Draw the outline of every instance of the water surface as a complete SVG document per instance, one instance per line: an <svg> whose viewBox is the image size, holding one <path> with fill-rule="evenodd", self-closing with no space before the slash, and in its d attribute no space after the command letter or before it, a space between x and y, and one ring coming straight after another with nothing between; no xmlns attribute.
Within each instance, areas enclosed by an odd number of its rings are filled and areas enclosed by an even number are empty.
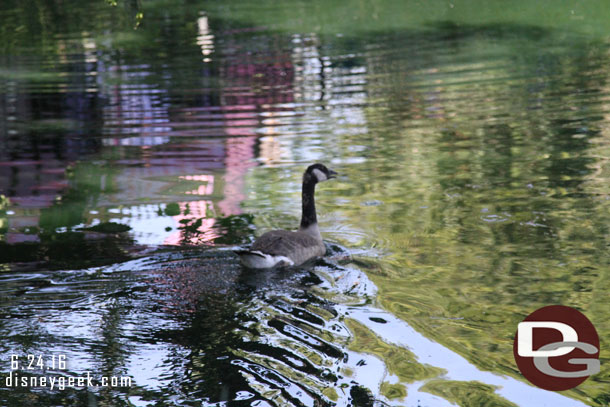
<svg viewBox="0 0 610 407"><path fill-rule="evenodd" d="M486 7L432 3L427 8L375 1L348 8L338 2L263 2L229 5L217 2L179 4L156 1L83 4L9 3L0 7L0 238L2 354L66 354L69 370L47 374L67 377L84 374L132 377L132 387L53 390L0 388L5 405L177 405L312 406L316 405L605 406L610 402L606 349L610 332L608 255L609 192L608 76L605 68L610 61L604 4L522 4L508 10L492 1ZM517 323L534 310L548 304L570 305L584 312L598 329L602 350L602 372L575 389L560 394L542 391L524 382L513 361L512 342ZM297 270L244 273L231 250L272 228L295 228L300 218L300 178L304 167L315 161L327 163L343 176L317 188L319 219L329 249L327 257ZM11 368L8 355L0 360L4 378Z"/></svg>

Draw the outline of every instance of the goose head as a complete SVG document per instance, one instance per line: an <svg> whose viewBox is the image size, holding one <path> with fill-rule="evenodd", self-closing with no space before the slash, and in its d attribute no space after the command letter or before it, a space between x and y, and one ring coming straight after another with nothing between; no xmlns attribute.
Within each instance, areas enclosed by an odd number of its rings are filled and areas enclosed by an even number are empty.
<svg viewBox="0 0 610 407"><path fill-rule="evenodd" d="M338 175L334 170L328 169L324 164L317 163L308 167L304 174L303 182L305 182L313 180L316 183L325 181L334 178Z"/></svg>

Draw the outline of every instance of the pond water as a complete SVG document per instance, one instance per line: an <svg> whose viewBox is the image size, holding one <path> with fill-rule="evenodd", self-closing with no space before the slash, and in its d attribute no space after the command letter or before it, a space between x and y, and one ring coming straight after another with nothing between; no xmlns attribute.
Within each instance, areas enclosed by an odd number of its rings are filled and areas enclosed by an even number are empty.
<svg viewBox="0 0 610 407"><path fill-rule="evenodd" d="M220 1L20 2L9 0L0 5L0 375L0 405L73 406L450 406L609 406L610 370L607 352L610 336L609 268L610 220L610 37L608 9L604 2L515 2L509 11L501 1L479 5L432 1L425 6L398 2L244 2L228 5ZM574 389L556 394L526 383L514 363L512 348L516 325L533 310L554 303L579 308L595 324L601 340L601 372ZM272 228L296 228L300 215L300 181L304 168L314 162L325 162L342 176L317 188L320 227L329 249L326 257L298 269L245 272L232 251ZM7 386L12 356L43 355L46 369L18 369L13 376L64 379L91 374L96 386L59 389ZM102 387L102 377L130 378L132 385ZM64 354L67 368L49 370L49 360Z"/></svg>

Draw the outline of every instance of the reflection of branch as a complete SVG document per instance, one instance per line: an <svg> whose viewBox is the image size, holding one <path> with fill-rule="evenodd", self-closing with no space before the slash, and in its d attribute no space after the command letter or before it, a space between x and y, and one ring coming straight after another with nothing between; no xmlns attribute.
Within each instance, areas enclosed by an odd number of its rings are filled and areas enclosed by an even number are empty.
<svg viewBox="0 0 610 407"><path fill-rule="evenodd" d="M179 221L185 226L182 226L178 228L182 230L185 232L194 233L198 233L199 226L200 228L202 224L202 218L198 218L194 221L190 225L191 219L183 219Z"/></svg>
<svg viewBox="0 0 610 407"><path fill-rule="evenodd" d="M321 87L319 101L323 102L325 97L326 91L326 78L324 70L325 70L324 61L321 55L321 51L318 45L318 52L319 58L318 58L320 65L320 85ZM326 105L324 104L320 104L320 106L322 110L326 110Z"/></svg>
<svg viewBox="0 0 610 407"><path fill-rule="evenodd" d="M125 0L125 8L129 10L131 17L135 22L133 28L138 29L141 24L143 20L143 16L141 0ZM118 6L118 0L106 0L108 4L112 7Z"/></svg>
<svg viewBox="0 0 610 407"><path fill-rule="evenodd" d="M130 4L130 11L132 11L132 17L135 21L134 26L134 30L138 29L143 20L143 16L141 0L128 0Z"/></svg>

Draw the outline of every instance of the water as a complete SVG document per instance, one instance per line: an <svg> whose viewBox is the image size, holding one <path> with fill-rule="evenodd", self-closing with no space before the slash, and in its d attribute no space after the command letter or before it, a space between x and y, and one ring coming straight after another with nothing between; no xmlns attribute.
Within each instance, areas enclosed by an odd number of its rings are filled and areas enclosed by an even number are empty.
<svg viewBox="0 0 610 407"><path fill-rule="evenodd" d="M342 2L170 3L156 1L107 3L69 2L61 6L9 2L0 6L0 160L1 374L0 398L3 405L175 405L312 406L316 405L605 406L610 402L606 349L610 330L608 243L609 205L608 48L605 4L519 4L509 9L492 1L485 6L432 2L426 8L394 2L371 2L348 8ZM511 354L516 324L538 307L556 303L576 307L590 318L600 335L602 372L575 389L560 394L542 391L522 381ZM255 236L273 228L295 228L300 218L300 177L306 165L323 161L342 175L317 190L320 227L329 247L328 256L298 270L244 273L230 249L249 244ZM17 374L65 378L82 376L132 378L131 387L73 389L5 388L12 355L67 356L66 371L19 370Z"/></svg>

